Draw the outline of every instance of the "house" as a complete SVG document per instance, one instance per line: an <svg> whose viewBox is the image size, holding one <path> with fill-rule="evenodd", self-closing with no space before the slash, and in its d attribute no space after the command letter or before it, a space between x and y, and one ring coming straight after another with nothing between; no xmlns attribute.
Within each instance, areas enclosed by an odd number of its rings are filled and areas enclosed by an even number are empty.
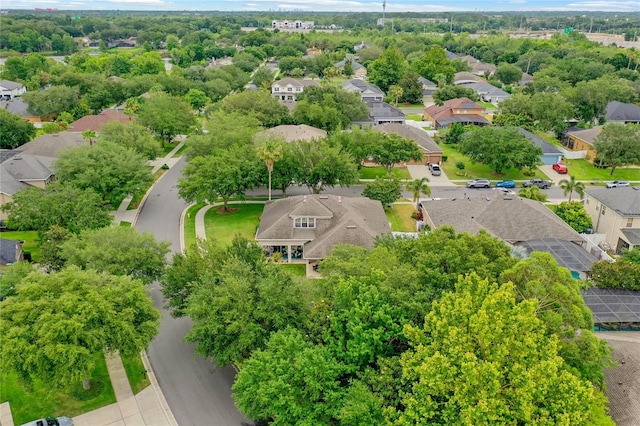
<svg viewBox="0 0 640 426"><path fill-rule="evenodd" d="M367 75L367 69L362 65L358 62L354 55L350 54L347 54L344 60L335 63L334 65L343 72L345 67L346 63L350 63L354 72L353 76L358 79L365 79Z"/></svg>
<svg viewBox="0 0 640 426"><path fill-rule="evenodd" d="M411 139L423 150L423 157L422 164L437 163L441 163L442 159L443 151L437 143L422 129L404 124L394 123L388 123L384 124L376 125L371 129L385 133L394 133L404 138Z"/></svg>
<svg viewBox="0 0 640 426"><path fill-rule="evenodd" d="M14 264L14 263L24 261L23 241L15 240L11 240L0 238L0 266L6 266Z"/></svg>
<svg viewBox="0 0 640 426"><path fill-rule="evenodd" d="M452 52L445 49L445 52L446 58L450 60L458 59L461 57L457 54Z"/></svg>
<svg viewBox="0 0 640 426"><path fill-rule="evenodd" d="M525 72L522 75L521 79L519 80L517 84L523 86L527 84L532 83L534 78L532 75Z"/></svg>
<svg viewBox="0 0 640 426"><path fill-rule="evenodd" d="M106 109L96 115L87 115L75 121L69 125L68 131L73 132L79 132L90 131L99 132L102 127L109 122L116 121L123 123L131 121L132 117L123 113L123 112L113 109Z"/></svg>
<svg viewBox="0 0 640 426"><path fill-rule="evenodd" d="M391 234L391 230L381 203L364 197L345 197L333 195L315 194L313 195L295 196L266 202L256 236L257 243L263 247L270 256L280 252L283 261L290 263L302 263L313 266L328 255L335 245L345 243L372 249L376 237L383 234Z"/></svg>
<svg viewBox="0 0 640 426"><path fill-rule="evenodd" d="M45 134L24 144L16 149L23 155L30 155L53 158L57 156L59 151L69 148L89 145L89 141L84 140L81 134L67 131L63 131L55 134Z"/></svg>
<svg viewBox="0 0 640 426"><path fill-rule="evenodd" d="M0 80L0 99L9 100L21 95L27 92L26 87L20 83L7 80Z"/></svg>
<svg viewBox="0 0 640 426"><path fill-rule="evenodd" d="M285 142L290 142L302 140L307 141L324 138L327 136L327 131L307 125L303 124L301 125L282 125L271 128L261 132L261 135L273 135L282 138Z"/></svg>
<svg viewBox="0 0 640 426"><path fill-rule="evenodd" d="M364 48L367 48L372 46L372 44L367 42L362 42L353 46L354 51L356 52Z"/></svg>
<svg viewBox="0 0 640 426"><path fill-rule="evenodd" d="M470 83L482 82L486 80L470 72L463 71L455 74L453 78L453 84L456 85Z"/></svg>
<svg viewBox="0 0 640 426"><path fill-rule="evenodd" d="M566 131L566 137L562 137L562 144L564 147L564 155L568 158L585 158L593 163L596 154L594 146L595 140L602 130L602 126L597 126L590 129L577 130L573 131Z"/></svg>
<svg viewBox="0 0 640 426"><path fill-rule="evenodd" d="M222 68L220 67L228 66L233 64L233 58L231 57L222 57L222 58L215 59L217 58L212 58L212 59L209 63L206 68L215 69Z"/></svg>
<svg viewBox="0 0 640 426"><path fill-rule="evenodd" d="M0 108L3 108L10 112L19 116L32 123L40 123L43 121L41 117L34 114L28 111L28 104L20 97L15 97L8 100L0 100Z"/></svg>
<svg viewBox="0 0 640 426"><path fill-rule="evenodd" d="M13 201L13 196L22 189L32 186L40 188L44 188L53 179L54 175L52 168L53 158L22 154L17 151L12 151L10 155L2 156L3 160L0 164L0 182L2 183L0 187L0 207ZM7 214L0 209L0 220L7 219Z"/></svg>
<svg viewBox="0 0 640 426"><path fill-rule="evenodd" d="M431 95L434 91L438 89L438 88L437 84L421 76L418 79L418 80L422 86L423 94L423 95L427 96Z"/></svg>
<svg viewBox="0 0 640 426"><path fill-rule="evenodd" d="M282 21L274 20L272 22L272 29L314 29L314 21L302 21L298 20L292 21L286 20Z"/></svg>
<svg viewBox="0 0 640 426"><path fill-rule="evenodd" d="M534 144L542 149L542 153L541 158L542 163L546 165L550 165L555 163L559 163L562 159L562 152L557 148L543 139L536 135L522 128L517 128L520 133L522 134Z"/></svg>
<svg viewBox="0 0 640 426"><path fill-rule="evenodd" d="M360 79L352 79L342 83L342 87L345 91L353 93L358 93L364 102L371 101L384 101L384 92L377 86L373 84L367 82Z"/></svg>
<svg viewBox="0 0 640 426"><path fill-rule="evenodd" d="M484 116L486 109L467 98L457 98L445 101L443 106L433 105L426 108L423 115L424 121L431 122L431 127L436 129L447 128L452 124L457 122L466 125L471 124L481 126L491 124Z"/></svg>
<svg viewBox="0 0 640 426"><path fill-rule="evenodd" d="M511 244L545 238L555 238L573 243L582 246L585 242L581 236L541 202L519 197L503 195L500 191L490 190L478 193L474 191L475 196L451 199L429 200L421 201L425 212L425 222L433 229L447 225L452 226L458 233L465 232L472 234L476 234L483 230Z"/></svg>
<svg viewBox="0 0 640 426"><path fill-rule="evenodd" d="M313 86L319 86L318 81L309 79L299 80L288 77L282 79L272 83L271 90L272 96L276 97L281 101L296 101L296 96L302 93L306 87Z"/></svg>
<svg viewBox="0 0 640 426"><path fill-rule="evenodd" d="M312 58L316 56L318 56L322 54L322 49L315 47L310 47L309 49L308 47L306 54L302 57L306 59Z"/></svg>
<svg viewBox="0 0 640 426"><path fill-rule="evenodd" d="M459 84L471 89L476 93L477 93L482 101L497 104L502 101L509 98L511 95L503 90L492 85L492 84L485 82L473 82L471 83L461 83Z"/></svg>
<svg viewBox="0 0 640 426"><path fill-rule="evenodd" d="M604 234L606 243L619 254L625 249L631 250L635 245L640 245L640 189L633 187L609 188L598 187L585 189L584 207L592 220L595 234Z"/></svg>
<svg viewBox="0 0 640 426"><path fill-rule="evenodd" d="M582 246L572 242L552 237L548 237L516 243L515 245L525 248L528 253L535 251L542 252L546 252L552 255L561 267L565 267L571 271L573 275L577 275L584 279L591 268L592 264L600 259L588 251Z"/></svg>
<svg viewBox="0 0 640 426"><path fill-rule="evenodd" d="M466 55L459 58L461 60L465 62L472 68L471 73L480 76L490 76L494 74L496 70L496 66L492 64L488 64L484 63L470 55Z"/></svg>
<svg viewBox="0 0 640 426"><path fill-rule="evenodd" d="M605 116L607 122L626 124L640 124L640 106L630 103L624 103L616 101L612 101L607 104Z"/></svg>
<svg viewBox="0 0 640 426"><path fill-rule="evenodd" d="M369 110L369 116L367 119L353 122L353 124L362 127L373 126L388 123L396 123L405 124L406 116L400 109L385 102L368 100L365 103Z"/></svg>

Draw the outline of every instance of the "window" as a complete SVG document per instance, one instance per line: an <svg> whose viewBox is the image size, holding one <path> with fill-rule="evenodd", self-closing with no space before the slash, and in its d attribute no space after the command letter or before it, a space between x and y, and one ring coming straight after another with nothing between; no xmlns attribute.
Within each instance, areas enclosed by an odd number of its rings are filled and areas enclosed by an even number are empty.
<svg viewBox="0 0 640 426"><path fill-rule="evenodd" d="M287 90L288 92L292 92L292 90L293 92L292 87L288 87Z"/></svg>
<svg viewBox="0 0 640 426"><path fill-rule="evenodd" d="M605 215L606 210L606 206L603 205L601 209L601 214L604 215Z"/></svg>
<svg viewBox="0 0 640 426"><path fill-rule="evenodd" d="M631 227L633 226L633 218L628 218L627 221L626 227L630 228Z"/></svg>
<svg viewBox="0 0 640 426"><path fill-rule="evenodd" d="M315 218L312 218L302 217L300 218L295 218L294 221L294 228L315 228Z"/></svg>
<svg viewBox="0 0 640 426"><path fill-rule="evenodd" d="M280 88L277 86L274 87L274 92L279 92Z"/></svg>

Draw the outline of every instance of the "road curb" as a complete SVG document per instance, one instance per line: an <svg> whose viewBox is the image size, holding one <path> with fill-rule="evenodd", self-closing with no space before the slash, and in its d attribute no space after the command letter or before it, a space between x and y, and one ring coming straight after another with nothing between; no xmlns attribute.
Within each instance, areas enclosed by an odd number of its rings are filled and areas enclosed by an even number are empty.
<svg viewBox="0 0 640 426"><path fill-rule="evenodd" d="M141 351L141 352L141 357L146 371L151 383L154 392L158 400L162 410L170 426L179 426L172 412L160 387L145 350Z"/></svg>

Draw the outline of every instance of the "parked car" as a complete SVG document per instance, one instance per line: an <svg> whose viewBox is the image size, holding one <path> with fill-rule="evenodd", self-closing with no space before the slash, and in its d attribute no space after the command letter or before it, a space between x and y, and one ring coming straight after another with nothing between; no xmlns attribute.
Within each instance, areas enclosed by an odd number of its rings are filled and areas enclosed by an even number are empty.
<svg viewBox="0 0 640 426"><path fill-rule="evenodd" d="M70 417L62 416L57 418L49 417L40 419L29 422L22 425L23 426L73 426L73 421Z"/></svg>
<svg viewBox="0 0 640 426"><path fill-rule="evenodd" d="M496 188L504 195L516 195L516 192L511 190L507 188L501 187L503 188Z"/></svg>
<svg viewBox="0 0 640 426"><path fill-rule="evenodd" d="M528 181L524 182L523 182L522 186L526 188L527 187L537 186L538 187L542 189L548 189L553 184L549 181L538 178L535 178Z"/></svg>
<svg viewBox="0 0 640 426"><path fill-rule="evenodd" d="M553 167L554 170L560 174L567 174L568 172L568 168L564 165L560 163L554 163L552 167Z"/></svg>
<svg viewBox="0 0 640 426"><path fill-rule="evenodd" d="M623 181L615 180L615 181L607 183L606 186L608 188L627 187L631 186L629 185L631 184L627 181Z"/></svg>
<svg viewBox="0 0 640 426"><path fill-rule="evenodd" d="M491 184L490 180L486 179L473 179L475 180L468 181L466 185L468 189L469 188L490 188Z"/></svg>
<svg viewBox="0 0 640 426"><path fill-rule="evenodd" d="M430 171L433 176L440 176L442 172L440 167L439 164L434 163L430 163L428 166L428 167Z"/></svg>
<svg viewBox="0 0 640 426"><path fill-rule="evenodd" d="M516 186L515 182L512 180L501 180L497 182L496 182L495 186L497 187L508 188L515 188Z"/></svg>

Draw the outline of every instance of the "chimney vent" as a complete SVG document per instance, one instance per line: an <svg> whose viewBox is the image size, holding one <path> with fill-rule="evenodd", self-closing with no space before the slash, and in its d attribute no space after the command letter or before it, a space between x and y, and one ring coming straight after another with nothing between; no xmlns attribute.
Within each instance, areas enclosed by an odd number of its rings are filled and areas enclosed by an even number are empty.
<svg viewBox="0 0 640 426"><path fill-rule="evenodd" d="M338 196L338 202L341 203L342 201L342 196Z"/></svg>
<svg viewBox="0 0 640 426"><path fill-rule="evenodd" d="M347 229L356 229L356 225L347 225Z"/></svg>
<svg viewBox="0 0 640 426"><path fill-rule="evenodd" d="M306 203L307 201L307 196L306 195L303 197L303 201L301 202Z"/></svg>

